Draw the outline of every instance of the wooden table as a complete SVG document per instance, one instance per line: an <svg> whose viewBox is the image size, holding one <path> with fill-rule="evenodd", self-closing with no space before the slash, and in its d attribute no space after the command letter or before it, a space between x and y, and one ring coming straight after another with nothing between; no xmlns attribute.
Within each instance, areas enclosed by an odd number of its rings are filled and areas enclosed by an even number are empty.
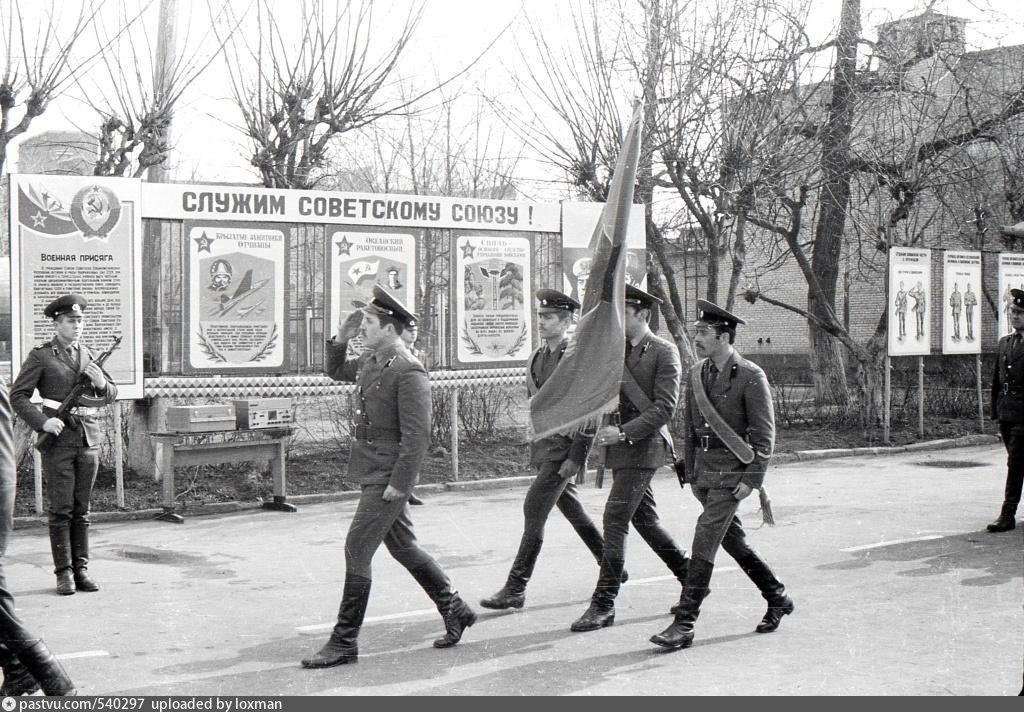
<svg viewBox="0 0 1024 712"><path fill-rule="evenodd" d="M273 482L273 497L269 500L265 499L262 504L263 509L290 512L298 511L295 506L286 502L285 453L286 441L294 433L294 428L267 428L269 429L220 431L197 433L151 433L156 451L156 475L162 482L162 511L155 519L181 524L185 518L176 512L174 468L179 466L256 461L269 461Z"/></svg>

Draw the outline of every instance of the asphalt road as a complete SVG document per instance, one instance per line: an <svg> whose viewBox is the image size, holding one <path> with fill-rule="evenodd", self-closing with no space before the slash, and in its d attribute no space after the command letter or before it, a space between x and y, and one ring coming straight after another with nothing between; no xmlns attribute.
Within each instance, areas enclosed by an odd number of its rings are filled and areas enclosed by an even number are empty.
<svg viewBox="0 0 1024 712"><path fill-rule="evenodd" d="M752 530L749 535L786 584L798 608L773 635L754 634L765 605L752 585L723 553L690 650L664 653L646 640L668 624L679 586L633 531L626 559L632 579L619 596L615 627L589 633L569 633L568 626L585 609L598 569L557 511L548 524L545 547L521 613L485 613L455 649L435 650L430 643L444 628L424 593L382 548L375 560L375 579L358 664L320 671L301 670L297 662L325 641L338 605L343 575L343 540L354 502L304 506L295 514L256 511L190 519L181 525L147 521L94 525L92 572L103 588L98 594L55 595L45 528L15 532L6 568L23 618L56 651L83 694L223 695L482 694L668 695L672 694L1005 695L1019 692L1024 654L1023 529L994 536L983 531L1001 502L1004 454L998 445L883 457L863 457L774 466L767 481L779 526ZM420 538L472 604L501 587L521 534L523 488L433 495L413 513ZM654 481L662 519L687 549L699 508L667 473ZM586 506L598 520L607 490L583 487ZM759 523L754 496L740 509L748 525ZM931 467L922 463L956 460L956 467Z"/></svg>

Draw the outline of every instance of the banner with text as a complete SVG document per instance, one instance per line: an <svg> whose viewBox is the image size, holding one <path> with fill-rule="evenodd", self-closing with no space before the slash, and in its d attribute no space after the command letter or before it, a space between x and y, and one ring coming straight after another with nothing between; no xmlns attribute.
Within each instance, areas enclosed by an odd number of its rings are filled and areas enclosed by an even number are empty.
<svg viewBox="0 0 1024 712"><path fill-rule="evenodd" d="M186 221L184 225L187 305L185 309L184 330L185 358L182 365L184 373L269 373L287 370L289 323L287 276L287 234L275 226L258 223L199 223Z"/></svg>
<svg viewBox="0 0 1024 712"><path fill-rule="evenodd" d="M113 178L11 174L10 179L11 274L12 312L12 371L15 376L29 350L53 338L53 321L43 316L43 308L57 297L70 293L82 294L88 303L82 340L97 354L108 349L115 335L123 338L103 368L118 385L119 399L134 399L143 397L141 317L141 221L139 180Z"/></svg>
<svg viewBox="0 0 1024 712"><path fill-rule="evenodd" d="M926 355L930 353L931 336L928 308L931 297L931 251L927 249L892 247L889 252L888 351L889 356Z"/></svg>
<svg viewBox="0 0 1024 712"><path fill-rule="evenodd" d="M312 223L398 227L423 227L499 231L560 232L561 209L557 203L459 198L441 196L399 195L201 185L143 183L142 188L146 218L261 221L266 222Z"/></svg>
<svg viewBox="0 0 1024 712"><path fill-rule="evenodd" d="M979 296L982 292L982 253L975 251L945 251L943 257L943 274L944 300L943 335L942 350L944 354L981 354L981 328L979 308Z"/></svg>
<svg viewBox="0 0 1024 712"><path fill-rule="evenodd" d="M332 230L329 225L326 230L329 252L327 256L329 294L326 302L329 306L327 335L336 334L340 323L355 310L364 307L372 298L372 290L375 284L379 284L400 299L410 311L416 312L416 235L410 231L373 231L369 227L357 230L343 229ZM361 338L357 337L350 342L347 354L348 358L356 358L363 350Z"/></svg>
<svg viewBox="0 0 1024 712"><path fill-rule="evenodd" d="M564 292L576 299L582 304L586 282L589 275L593 256L589 250L591 238L597 226L604 204L596 203L564 202L562 206L563 213L562 226L562 263ZM647 276L644 213L641 205L631 211L626 238L627 260L625 282L645 290Z"/></svg>
<svg viewBox="0 0 1024 712"><path fill-rule="evenodd" d="M1000 337L1013 333L1014 329L1010 321L1009 308L1012 302L1011 289L1019 289L1024 290L1024 253L1000 253L998 263L998 287L1000 298L1000 317L996 333Z"/></svg>
<svg viewBox="0 0 1024 712"><path fill-rule="evenodd" d="M456 233L453 242L453 265L451 274L455 292L452 331L454 343L453 366L457 368L505 367L525 363L531 350L532 337L531 240L525 236L505 236Z"/></svg>

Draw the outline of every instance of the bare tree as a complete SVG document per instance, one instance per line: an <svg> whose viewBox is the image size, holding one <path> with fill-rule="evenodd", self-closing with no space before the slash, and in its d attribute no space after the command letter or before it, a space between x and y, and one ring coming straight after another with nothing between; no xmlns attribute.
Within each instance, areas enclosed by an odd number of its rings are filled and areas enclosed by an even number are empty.
<svg viewBox="0 0 1024 712"><path fill-rule="evenodd" d="M227 43L226 62L231 78L233 94L244 120L241 129L253 144L252 162L267 187L311 188L316 185L332 139L369 125L380 118L405 111L416 98L402 99L389 95L389 86L419 22L423 9L413 8L401 22L388 15L385 22L377 23L376 3L371 0L337 3L320 0L303 0L300 6L301 18L294 33L276 19L270 0L256 0L254 12L242 20L243 29L229 38L219 29L220 41ZM385 27L398 27L391 40L385 40Z"/></svg>

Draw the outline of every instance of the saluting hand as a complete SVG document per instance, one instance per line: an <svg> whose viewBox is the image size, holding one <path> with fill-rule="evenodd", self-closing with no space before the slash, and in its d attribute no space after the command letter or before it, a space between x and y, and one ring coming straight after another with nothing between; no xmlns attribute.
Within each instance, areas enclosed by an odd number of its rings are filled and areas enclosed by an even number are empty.
<svg viewBox="0 0 1024 712"><path fill-rule="evenodd" d="M42 426L42 430L55 436L59 436L66 425L60 418L52 417L46 420Z"/></svg>
<svg viewBox="0 0 1024 712"><path fill-rule="evenodd" d="M340 342L347 342L354 338L359 332L363 318L363 312L357 309L350 314L338 324L337 339Z"/></svg>
<svg viewBox="0 0 1024 712"><path fill-rule="evenodd" d="M106 378L101 369L95 362L90 362L85 368L83 372L92 382L95 389L104 389L106 386Z"/></svg>

